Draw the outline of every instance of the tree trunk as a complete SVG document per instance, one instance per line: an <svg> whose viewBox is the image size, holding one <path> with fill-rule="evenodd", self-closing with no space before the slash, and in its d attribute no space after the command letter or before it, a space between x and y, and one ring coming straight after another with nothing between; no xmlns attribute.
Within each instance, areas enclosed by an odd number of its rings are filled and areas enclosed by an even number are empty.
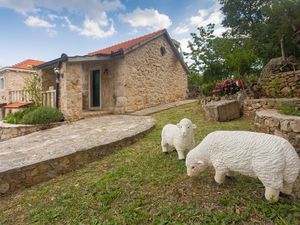
<svg viewBox="0 0 300 225"><path fill-rule="evenodd" d="M281 52L282 59L285 63L286 59L285 51L284 44L284 37L283 36L280 40L281 50Z"/></svg>

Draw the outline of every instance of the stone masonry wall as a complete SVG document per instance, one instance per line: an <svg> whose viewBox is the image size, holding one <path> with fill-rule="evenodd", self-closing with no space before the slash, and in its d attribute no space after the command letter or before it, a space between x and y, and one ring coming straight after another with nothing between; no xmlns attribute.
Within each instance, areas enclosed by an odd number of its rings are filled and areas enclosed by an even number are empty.
<svg viewBox="0 0 300 225"><path fill-rule="evenodd" d="M260 99L245 99L244 102L244 115L251 117L254 117L256 111L259 111L267 109L279 109L281 106L283 102L295 101L296 103L300 105L300 98L264 98Z"/></svg>
<svg viewBox="0 0 300 225"><path fill-rule="evenodd" d="M61 72L63 75L60 82L60 109L64 116L66 120L77 120L82 118L82 113L83 109L82 104L82 76L83 72L82 65L77 63L63 63L61 68Z"/></svg>
<svg viewBox="0 0 300 225"><path fill-rule="evenodd" d="M41 77L42 89L45 91L49 90L50 87L56 88L56 75L54 73L53 68L50 69L41 71L39 73Z"/></svg>
<svg viewBox="0 0 300 225"><path fill-rule="evenodd" d="M267 109L269 110L265 110L256 112L255 121L255 130L258 132L262 132L272 134L276 134L274 135L280 136L286 139L295 147L296 151L300 154L300 117L296 116L290 116L281 114L276 111L277 110L271 109Z"/></svg>
<svg viewBox="0 0 300 225"><path fill-rule="evenodd" d="M296 71L286 72L274 74L267 74L259 81L262 86L267 97L296 97L300 98L300 70Z"/></svg>
<svg viewBox="0 0 300 225"><path fill-rule="evenodd" d="M137 49L125 56L124 60L120 64L119 72L125 74L126 80L126 98L122 99L126 102L126 112L130 112L154 106L179 100L185 99L187 95L187 74L174 53L170 45L164 36L162 36ZM162 57L160 50L161 46L166 49L166 53Z"/></svg>
<svg viewBox="0 0 300 225"><path fill-rule="evenodd" d="M6 71L0 72L0 77L4 77L4 89L2 90L0 90L0 103L7 103L9 100L9 91L16 90L21 90L25 88L25 81L26 77L29 78L32 76L32 73L28 72L20 71L4 70Z"/></svg>

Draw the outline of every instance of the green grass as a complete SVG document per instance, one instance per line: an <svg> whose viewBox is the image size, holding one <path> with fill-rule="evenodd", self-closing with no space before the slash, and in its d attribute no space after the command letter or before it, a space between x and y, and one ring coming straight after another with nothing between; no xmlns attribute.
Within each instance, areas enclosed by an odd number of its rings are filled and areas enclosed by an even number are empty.
<svg viewBox="0 0 300 225"><path fill-rule="evenodd" d="M298 107L296 103L297 102L289 101L291 102L286 102L282 103L282 105L280 111L282 114L296 116L300 116L300 109L298 109Z"/></svg>
<svg viewBox="0 0 300 225"><path fill-rule="evenodd" d="M233 180L228 180L224 185L218 186L213 181L213 170L210 169L203 173L196 179L187 178L184 162L178 161L176 153L165 155L161 152L160 143L160 133L163 126L167 123L175 123L184 117L191 119L197 125L196 141L200 142L203 137L212 131L221 129L226 130L253 130L253 121L243 119L224 123L210 122L205 119L199 105L195 103L171 109L154 115L157 122L156 128L145 137L134 144L110 155L99 161L92 163L81 169L56 178L20 192L8 198L3 198L0 203L0 224L94 224L217 224L299 224L300 218L300 182L298 178L294 192L298 193L298 199L292 201L282 198L278 204L271 204L264 200L264 186L256 179L237 174Z"/></svg>

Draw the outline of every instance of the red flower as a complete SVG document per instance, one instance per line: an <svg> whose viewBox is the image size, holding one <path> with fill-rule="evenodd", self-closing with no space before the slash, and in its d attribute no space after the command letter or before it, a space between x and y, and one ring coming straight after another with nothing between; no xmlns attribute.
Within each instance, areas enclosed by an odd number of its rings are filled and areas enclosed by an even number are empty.
<svg viewBox="0 0 300 225"><path fill-rule="evenodd" d="M221 91L219 89L216 89L212 90L212 92L213 94L218 93Z"/></svg>

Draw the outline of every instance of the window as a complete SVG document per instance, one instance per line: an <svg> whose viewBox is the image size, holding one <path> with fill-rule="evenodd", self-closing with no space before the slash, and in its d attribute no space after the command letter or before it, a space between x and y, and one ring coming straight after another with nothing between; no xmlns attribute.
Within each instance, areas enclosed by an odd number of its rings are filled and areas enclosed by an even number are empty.
<svg viewBox="0 0 300 225"><path fill-rule="evenodd" d="M163 47L161 47L160 50L161 56L164 56L166 52L166 49Z"/></svg>
<svg viewBox="0 0 300 225"><path fill-rule="evenodd" d="M4 78L2 76L0 79L0 90L3 90L4 88Z"/></svg>

